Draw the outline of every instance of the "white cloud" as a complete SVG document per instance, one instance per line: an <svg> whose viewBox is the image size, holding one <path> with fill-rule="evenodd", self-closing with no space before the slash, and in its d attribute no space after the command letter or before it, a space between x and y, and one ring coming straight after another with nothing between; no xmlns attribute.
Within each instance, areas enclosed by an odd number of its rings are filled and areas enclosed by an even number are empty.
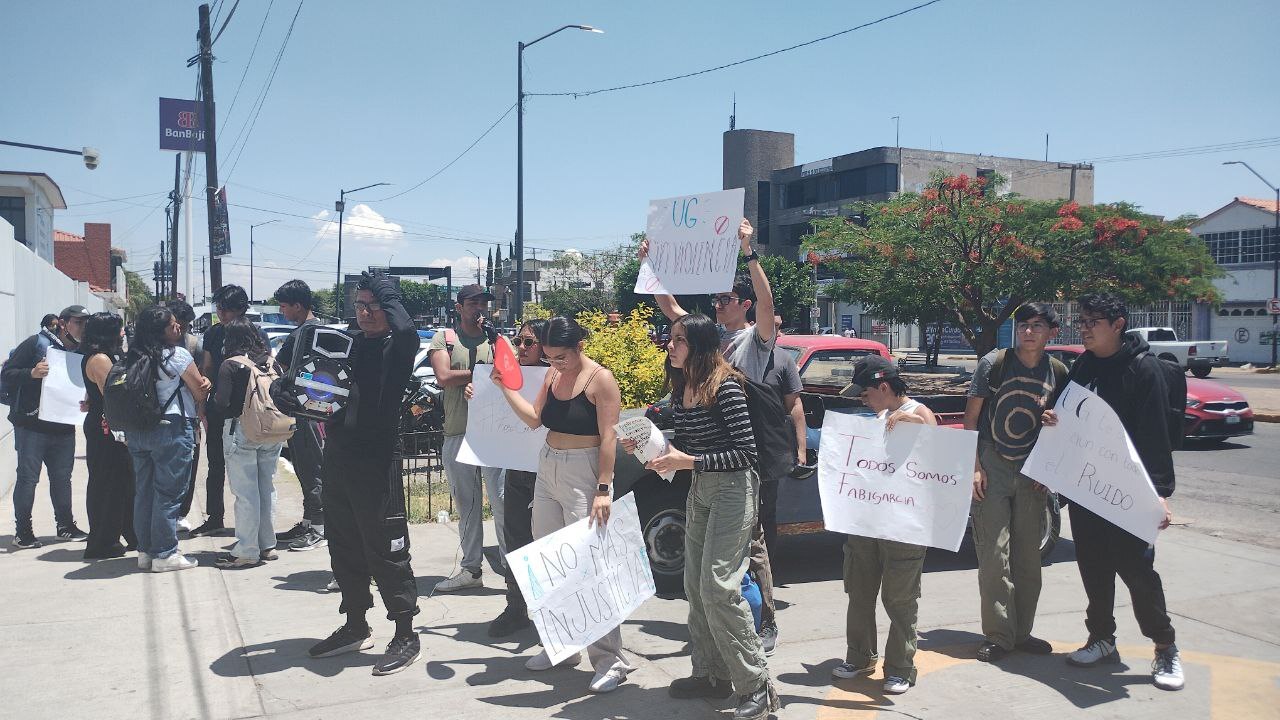
<svg viewBox="0 0 1280 720"><path fill-rule="evenodd" d="M359 251L367 249L378 253L397 250L405 246L406 242L402 226L388 221L381 215L365 204L357 204L343 215L343 237L344 251ZM338 228L336 213L324 210L311 217L316 227L315 238L336 249Z"/></svg>

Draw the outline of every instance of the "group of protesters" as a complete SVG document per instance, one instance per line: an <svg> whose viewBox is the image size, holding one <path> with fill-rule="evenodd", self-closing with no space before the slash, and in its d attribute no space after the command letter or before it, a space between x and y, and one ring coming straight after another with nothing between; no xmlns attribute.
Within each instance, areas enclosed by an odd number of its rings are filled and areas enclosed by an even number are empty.
<svg viewBox="0 0 1280 720"><path fill-rule="evenodd" d="M297 397L281 370L292 363L296 330L273 361L261 330L244 316L250 305L242 287L225 286L213 297L219 321L199 342L189 334L193 310L180 301L142 311L126 351L119 317L71 306L16 349L4 368L5 383L23 390L11 404L19 461L14 497L18 548L38 547L30 514L41 463L48 468L59 537L87 541L86 559L117 557L136 549L139 567L158 573L197 565L179 550L178 533L216 534L226 529L222 501L224 472L235 497L235 546L216 566L234 570L274 560L281 544L299 552L327 545L344 624L309 651L316 658L372 648L372 630L366 618L375 585L396 631L373 674L397 673L419 659L420 643L411 623L418 610L401 477L395 459L400 402L420 341L393 279L367 273L356 288L351 404L325 423L299 417L287 443L304 495L303 521L287 532L273 532L273 479L282 443L251 443L239 419L260 376L275 378L271 399L282 413L298 415ZM715 317L686 312L671 295L654 297L672 323L664 370L675 431L668 449L645 466L660 474L690 470L684 573L692 670L668 689L677 698L737 698L736 718L763 718L779 706L767 659L779 641L770 557L776 538L775 510L780 479L806 460L805 423L795 359L775 345L779 329L770 286L751 244L752 226L744 219L737 232L749 274L713 297ZM1069 380L1091 387L1118 412L1162 500L1174 487L1163 373L1141 339L1126 333L1127 308L1112 295L1078 297L1085 353L1069 372L1044 352L1060 323L1051 306L1031 303L1015 312L1015 347L981 357L970 389L964 425L979 434L972 507L984 635L976 659L994 664L1012 652L1050 654L1053 646L1032 634L1041 581L1039 545L1045 523L1046 489L1020 473L1041 426L1054 424L1053 402ZM521 422L548 430L536 472L479 467L458 461L477 364L492 364L503 338L485 326L485 308L494 297L478 284L457 292L458 324L435 335L427 355L444 395L443 462L459 521L459 570L437 584L432 592L459 592L482 585L482 504L488 494L502 556L579 520L605 525L610 519L616 449L633 452L635 443L617 438L621 391L612 372L583 353L586 331L569 317L525 321L514 338L518 364L549 368L533 403L505 385L498 365L488 374ZM1155 643L1152 681L1163 689L1181 689L1182 670L1151 546L1074 503L1069 510L1086 595L1088 641L1066 661L1083 667L1118 661L1113 610L1116 575L1129 586L1141 631ZM847 653L831 673L838 680L873 674L879 667L875 602L878 594L891 621L883 662L883 691L904 694L918 681L914 658L924 547L882 538L848 536L844 546ZM75 428L48 423L35 416L49 346L84 355L89 534L76 527L69 499ZM901 423L938 424L931 410L911 398L895 364L872 354L857 363L845 395L857 396L893 430ZM103 417L108 378L144 358L156 369L155 390L164 420L149 430L114 432ZM587 647L593 693L612 692L633 672L617 627ZM511 572L500 560L508 589L506 608L489 626L489 635L501 638L531 625L526 603ZM293 279L275 293L283 314L299 326L317 322L306 283ZM197 527L184 524L196 486L195 464L203 429L208 459L206 517ZM752 422L750 400L773 395L784 432ZM761 588L762 604L759 624L741 590L747 572ZM531 672L554 667L543 649L524 663Z"/></svg>

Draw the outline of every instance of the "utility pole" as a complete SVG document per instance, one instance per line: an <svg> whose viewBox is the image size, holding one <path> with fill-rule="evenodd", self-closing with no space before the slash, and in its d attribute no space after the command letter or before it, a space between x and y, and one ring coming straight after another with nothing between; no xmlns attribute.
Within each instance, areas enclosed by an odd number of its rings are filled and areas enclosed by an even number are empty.
<svg viewBox="0 0 1280 720"><path fill-rule="evenodd" d="M206 281L206 256L201 256L202 274L202 284L201 303L208 297Z"/></svg>
<svg viewBox="0 0 1280 720"><path fill-rule="evenodd" d="M174 188L170 195L170 199L173 207L170 226L170 271L168 275L170 279L169 296L172 300L177 298L178 256L178 241L179 213L183 203L180 185L181 153L175 153L175 163Z"/></svg>
<svg viewBox="0 0 1280 720"><path fill-rule="evenodd" d="M212 71L212 56L210 32L210 6L202 3L199 7L199 56L201 87L203 102L203 121L206 134L205 160L206 164L206 194L209 237L210 281L215 290L222 286L221 260L215 253L215 229L219 224L216 196L218 188L216 134L216 118Z"/></svg>
<svg viewBox="0 0 1280 720"><path fill-rule="evenodd" d="M1074 202L1076 198L1077 176L1077 171L1081 169L1092 169L1092 165L1088 163L1058 163L1058 169L1070 169L1071 173L1070 178L1069 197L1069 201Z"/></svg>
<svg viewBox="0 0 1280 720"><path fill-rule="evenodd" d="M250 225L250 282L249 295L251 302L255 299L254 291L254 228L267 224L278 222L278 218L260 223Z"/></svg>

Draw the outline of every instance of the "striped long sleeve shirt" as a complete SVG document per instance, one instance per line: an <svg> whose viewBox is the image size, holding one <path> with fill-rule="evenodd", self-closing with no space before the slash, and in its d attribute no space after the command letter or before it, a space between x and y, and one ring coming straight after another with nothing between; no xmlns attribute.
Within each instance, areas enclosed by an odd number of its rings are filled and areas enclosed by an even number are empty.
<svg viewBox="0 0 1280 720"><path fill-rule="evenodd" d="M715 406L683 407L681 397L673 396L672 401L675 428L673 442L677 448L690 455L703 457L703 471L723 471L744 470L755 464L757 457L756 445L745 394L741 386L734 379L726 379L717 390Z"/></svg>

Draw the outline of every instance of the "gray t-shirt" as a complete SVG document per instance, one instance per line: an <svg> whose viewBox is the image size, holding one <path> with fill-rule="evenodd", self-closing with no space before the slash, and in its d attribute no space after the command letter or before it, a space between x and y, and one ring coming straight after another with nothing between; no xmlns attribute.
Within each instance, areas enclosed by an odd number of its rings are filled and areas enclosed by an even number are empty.
<svg viewBox="0 0 1280 720"><path fill-rule="evenodd" d="M156 385L157 398L161 402L170 400L164 409L163 414L184 416L188 418L197 418L197 408L193 397L181 376L194 361L190 353L183 347L175 347L170 351L166 351L163 357L165 361L161 367ZM180 390L177 394L173 393L176 389Z"/></svg>
<svg viewBox="0 0 1280 720"><path fill-rule="evenodd" d="M1004 379L1002 384L999 377L992 377L993 366L1001 350L994 350L980 359L975 370L968 396L985 398L978 424L979 435L982 440L992 443L999 454L1008 460L1020 462L1028 456L1041 428L1041 416L1046 403L1053 395L1055 380L1049 357L1046 353L1035 368L1029 368L1022 364L1014 350L1006 350L1002 372Z"/></svg>
<svg viewBox="0 0 1280 720"><path fill-rule="evenodd" d="M721 335L721 350L726 360L750 380L763 383L765 371L776 344L776 335L767 342L759 337L757 326L753 325L737 331L723 331Z"/></svg>
<svg viewBox="0 0 1280 720"><path fill-rule="evenodd" d="M775 346L773 350L773 366L765 376L763 382L766 385L778 387L783 395L787 395L802 392L802 383L796 363L791 353Z"/></svg>

